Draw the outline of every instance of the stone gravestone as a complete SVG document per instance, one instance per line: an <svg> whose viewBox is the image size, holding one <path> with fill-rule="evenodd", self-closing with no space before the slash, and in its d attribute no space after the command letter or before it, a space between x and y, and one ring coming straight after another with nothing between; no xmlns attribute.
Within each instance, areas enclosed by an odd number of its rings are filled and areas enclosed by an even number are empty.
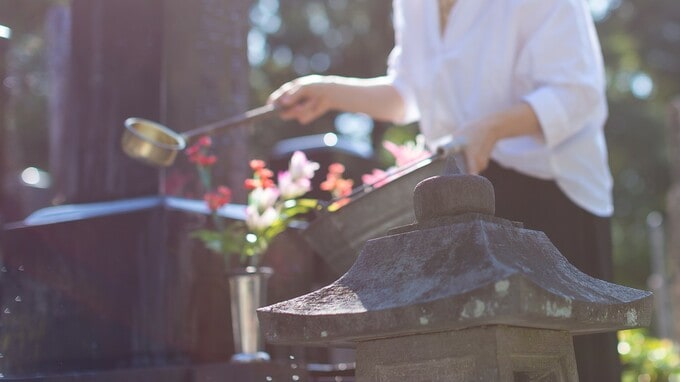
<svg viewBox="0 0 680 382"><path fill-rule="evenodd" d="M492 186L485 178L469 175L450 175L430 178L418 184L414 194L415 224L395 229L387 236L368 241L351 269L334 283L310 294L260 309L259 316L267 338L271 343L346 346L357 346L357 381L578 381L571 335L611 331L649 325L651 316L652 293L613 284L587 276L568 263L542 232L523 229L521 224L494 217L494 195Z"/></svg>
<svg viewBox="0 0 680 382"><path fill-rule="evenodd" d="M126 157L119 146L125 117L136 116L157 120L182 130L244 110L247 101L246 46L248 0L204 0L197 2L150 0L76 0L52 9L47 21L50 78L55 80L50 92L52 173L57 180L56 189L65 204L38 211L23 221L3 225L0 251L0 372L6 380L75 381L168 381L251 380L250 376L294 375L288 364L283 372L273 362L254 371L227 363L233 351L229 317L228 287L221 258L204 252L188 234L203 225L207 213L203 202L156 195L163 182L157 170ZM291 298L291 288L302 288L298 274L312 274L298 262L298 269L284 268L271 283L277 288L274 298ZM231 137L242 166L247 166L243 153L248 147L238 140L243 131L234 131ZM312 256L291 244L274 252L294 252L296 260ZM179 62L175 55L191 57ZM280 255L270 261L283 261ZM232 102L223 101L228 94Z"/></svg>

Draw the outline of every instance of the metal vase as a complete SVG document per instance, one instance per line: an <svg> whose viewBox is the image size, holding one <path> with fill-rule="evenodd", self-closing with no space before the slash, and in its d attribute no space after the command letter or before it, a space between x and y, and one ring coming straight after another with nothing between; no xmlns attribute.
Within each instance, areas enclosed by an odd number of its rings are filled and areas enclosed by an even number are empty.
<svg viewBox="0 0 680 382"><path fill-rule="evenodd" d="M232 323L235 352L230 361L238 363L265 362L270 360L270 356L264 350L264 342L256 313L256 309L266 304L267 284L269 278L273 273L273 269L266 267L248 267L230 272L229 277Z"/></svg>

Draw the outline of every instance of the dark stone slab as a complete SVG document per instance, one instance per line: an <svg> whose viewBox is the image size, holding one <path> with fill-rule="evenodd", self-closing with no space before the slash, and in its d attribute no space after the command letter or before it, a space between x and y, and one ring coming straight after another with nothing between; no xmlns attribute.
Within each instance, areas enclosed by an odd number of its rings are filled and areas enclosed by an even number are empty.
<svg viewBox="0 0 680 382"><path fill-rule="evenodd" d="M117 369L191 365L227 361L233 353L228 285L223 259L219 256L205 251L199 242L190 239L189 232L205 225L208 210L202 201L174 198L148 197L97 203L53 207L36 212L23 222L5 225L0 251L0 371L7 378ZM264 261L276 271L270 282L270 302L280 301L308 292L315 281L313 254L294 230L283 234L272 246ZM223 215L229 219L243 219L243 206L230 205Z"/></svg>
<svg viewBox="0 0 680 382"><path fill-rule="evenodd" d="M481 325L507 325L562 330L578 334L624 329L648 325L651 313L651 293L613 284L587 276L568 263L542 232L523 229L508 221L485 215L469 214L431 220L411 227L401 233L368 241L356 262L346 274L329 286L304 296L260 309L259 315L268 340L278 343L334 344L421 333L456 330Z"/></svg>
<svg viewBox="0 0 680 382"><path fill-rule="evenodd" d="M136 368L94 372L79 372L57 375L45 375L37 377L17 378L4 378L3 381L16 382L145 382L213 382L272 381L299 381L304 382L310 380L307 371L298 367L293 368L287 363L270 362L272 363L247 364L215 363L191 366L145 368Z"/></svg>

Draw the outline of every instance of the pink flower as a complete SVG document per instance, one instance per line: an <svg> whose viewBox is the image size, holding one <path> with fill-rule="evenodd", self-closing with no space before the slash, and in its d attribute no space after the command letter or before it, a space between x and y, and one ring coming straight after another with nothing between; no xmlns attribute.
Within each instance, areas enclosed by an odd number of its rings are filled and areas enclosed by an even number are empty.
<svg viewBox="0 0 680 382"><path fill-rule="evenodd" d="M373 169L372 173L362 175L362 182L367 185L371 185L375 188L380 187L389 182L388 178L387 180L388 173L382 170L378 169Z"/></svg>
<svg viewBox="0 0 680 382"><path fill-rule="evenodd" d="M383 147L393 155L395 159L396 166L401 167L420 160L426 159L432 155L425 147L425 138L421 135L417 135L415 142L408 142L402 146L389 141L383 141Z"/></svg>

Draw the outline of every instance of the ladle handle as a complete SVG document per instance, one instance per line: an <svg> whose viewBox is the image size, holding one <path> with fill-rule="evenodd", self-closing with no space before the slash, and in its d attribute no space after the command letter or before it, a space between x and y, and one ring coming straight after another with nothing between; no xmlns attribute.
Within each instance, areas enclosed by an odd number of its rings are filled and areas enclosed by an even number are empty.
<svg viewBox="0 0 680 382"><path fill-rule="evenodd" d="M267 104L267 105L247 111L241 114L192 129L181 134L185 138L190 138L198 135L202 135L214 132L214 131L233 127L246 123L254 122L265 119L275 114L279 111L279 107L273 104Z"/></svg>

